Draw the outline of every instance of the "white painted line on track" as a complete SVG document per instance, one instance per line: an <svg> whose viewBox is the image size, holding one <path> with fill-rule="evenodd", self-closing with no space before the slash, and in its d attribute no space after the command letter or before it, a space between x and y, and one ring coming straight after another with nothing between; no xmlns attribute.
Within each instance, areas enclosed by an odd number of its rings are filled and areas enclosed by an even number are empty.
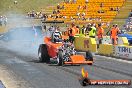
<svg viewBox="0 0 132 88"><path fill-rule="evenodd" d="M129 61L121 59L116 59L118 58L104 56L97 55L95 56L101 58L101 57L111 60L113 60L126 63L132 64L132 61ZM96 58L95 57L95 59L96 59Z"/></svg>

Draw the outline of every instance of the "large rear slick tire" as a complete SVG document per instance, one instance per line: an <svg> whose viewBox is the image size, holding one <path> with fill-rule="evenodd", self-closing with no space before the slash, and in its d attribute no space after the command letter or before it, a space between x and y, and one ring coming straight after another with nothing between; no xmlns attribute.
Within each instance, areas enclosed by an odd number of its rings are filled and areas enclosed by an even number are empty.
<svg viewBox="0 0 132 88"><path fill-rule="evenodd" d="M49 57L46 44L40 44L38 51L38 55L39 59L40 62L44 62L49 63L50 61L50 57Z"/></svg>
<svg viewBox="0 0 132 88"><path fill-rule="evenodd" d="M63 55L62 51L60 51L58 52L57 61L57 65L59 66L63 66L64 65L63 56Z"/></svg>

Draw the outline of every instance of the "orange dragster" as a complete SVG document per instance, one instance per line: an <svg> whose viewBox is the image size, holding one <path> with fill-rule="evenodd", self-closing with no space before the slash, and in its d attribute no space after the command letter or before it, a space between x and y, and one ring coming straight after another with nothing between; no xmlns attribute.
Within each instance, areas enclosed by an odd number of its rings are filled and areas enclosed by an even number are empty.
<svg viewBox="0 0 132 88"><path fill-rule="evenodd" d="M54 59L55 61L56 59L57 65L61 66L67 64L72 64L70 65L77 64L87 64L92 65L93 61L93 57L91 53L90 52L86 52L86 57L83 56L85 55L78 55L74 48L74 45L65 40L64 37L62 37L61 33L57 31L56 31L50 36L52 37L45 37L44 39L44 43L46 44L42 44L39 46L38 53L39 58L40 62L44 62L49 63L51 59L50 58Z"/></svg>

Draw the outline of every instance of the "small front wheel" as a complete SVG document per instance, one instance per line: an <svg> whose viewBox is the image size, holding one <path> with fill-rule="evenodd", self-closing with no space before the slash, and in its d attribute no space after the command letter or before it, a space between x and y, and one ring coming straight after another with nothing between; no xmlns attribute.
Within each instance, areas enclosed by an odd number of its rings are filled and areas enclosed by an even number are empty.
<svg viewBox="0 0 132 88"><path fill-rule="evenodd" d="M58 66L62 66L64 63L63 59L63 55L62 51L59 51L58 53L57 60L57 64Z"/></svg>

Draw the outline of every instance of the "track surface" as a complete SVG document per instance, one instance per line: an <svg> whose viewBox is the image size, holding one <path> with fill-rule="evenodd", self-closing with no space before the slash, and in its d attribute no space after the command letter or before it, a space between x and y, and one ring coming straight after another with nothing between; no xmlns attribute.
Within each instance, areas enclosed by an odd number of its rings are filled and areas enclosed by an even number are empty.
<svg viewBox="0 0 132 88"><path fill-rule="evenodd" d="M27 85L25 88L81 88L83 87L79 84L78 79L81 74L81 68L84 67L89 73L89 77L92 79L128 79L132 80L132 63L122 62L116 60L106 59L110 57L95 56L95 63L91 66L86 65L74 66L65 66L63 67L57 66L54 64L39 63L38 61L37 52L38 46L41 42L42 44L42 37L41 30L37 30L37 32L39 36L35 37L34 35L34 31L29 28L30 29L25 29L13 30L8 33L3 36L5 37L0 37L0 66L3 66L7 68L7 70L12 71L12 74L15 74L14 78L19 80L23 80L22 82L20 81L21 85ZM87 86L86 88L132 88L132 86ZM20 86L17 88L23 88L25 87ZM24 37L23 35L24 33Z"/></svg>

